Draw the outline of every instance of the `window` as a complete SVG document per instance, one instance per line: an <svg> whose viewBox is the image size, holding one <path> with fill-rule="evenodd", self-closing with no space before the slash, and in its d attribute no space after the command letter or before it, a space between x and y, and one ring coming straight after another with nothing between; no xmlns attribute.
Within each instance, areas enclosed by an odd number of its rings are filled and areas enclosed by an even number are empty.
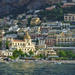
<svg viewBox="0 0 75 75"><path fill-rule="evenodd" d="M27 44L30 45L30 43Z"/></svg>
<svg viewBox="0 0 75 75"><path fill-rule="evenodd" d="M72 21L74 21L74 15L72 18Z"/></svg>
<svg viewBox="0 0 75 75"><path fill-rule="evenodd" d="M19 46L19 43L18 44Z"/></svg>
<svg viewBox="0 0 75 75"><path fill-rule="evenodd" d="M14 46L14 43L13 44Z"/></svg>
<svg viewBox="0 0 75 75"><path fill-rule="evenodd" d="M67 17L65 17L65 20L67 20Z"/></svg>
<svg viewBox="0 0 75 75"><path fill-rule="evenodd" d="M24 46L25 46L24 42L23 45Z"/></svg>
<svg viewBox="0 0 75 75"><path fill-rule="evenodd" d="M69 22L71 19L71 17L69 17Z"/></svg>

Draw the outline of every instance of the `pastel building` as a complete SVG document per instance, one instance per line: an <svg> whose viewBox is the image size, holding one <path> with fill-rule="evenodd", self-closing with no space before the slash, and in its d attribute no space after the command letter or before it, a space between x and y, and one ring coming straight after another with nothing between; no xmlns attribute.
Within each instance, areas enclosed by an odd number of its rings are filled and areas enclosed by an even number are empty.
<svg viewBox="0 0 75 75"><path fill-rule="evenodd" d="M41 54L46 56L47 57L56 57L57 55L56 51L53 49L43 49L45 50L41 49L43 50L38 50L36 53L36 55L40 55Z"/></svg>
<svg viewBox="0 0 75 75"><path fill-rule="evenodd" d="M75 37L72 33L71 31L66 31L64 30L63 32L57 35L56 40L56 44L62 46L75 46Z"/></svg>
<svg viewBox="0 0 75 75"><path fill-rule="evenodd" d="M65 14L64 17L64 21L66 21L75 22L75 14Z"/></svg>
<svg viewBox="0 0 75 75"><path fill-rule="evenodd" d="M0 50L0 57L5 57L14 55L13 54L13 52L12 51L4 50Z"/></svg>

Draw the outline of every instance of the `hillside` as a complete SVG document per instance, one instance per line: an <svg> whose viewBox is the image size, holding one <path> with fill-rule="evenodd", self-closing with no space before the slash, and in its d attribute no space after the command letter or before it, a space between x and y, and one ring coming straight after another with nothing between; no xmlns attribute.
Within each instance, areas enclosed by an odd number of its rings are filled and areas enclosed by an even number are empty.
<svg viewBox="0 0 75 75"><path fill-rule="evenodd" d="M26 10L27 9L33 9L31 8L35 9L45 4L46 2L46 0L0 0L0 16L6 15L12 13L13 11L13 14L18 13L20 13Z"/></svg>

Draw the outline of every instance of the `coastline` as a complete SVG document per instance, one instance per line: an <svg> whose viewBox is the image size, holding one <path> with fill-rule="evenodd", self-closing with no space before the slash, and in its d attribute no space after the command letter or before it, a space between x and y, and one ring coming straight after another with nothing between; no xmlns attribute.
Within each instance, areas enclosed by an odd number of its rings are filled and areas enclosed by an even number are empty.
<svg viewBox="0 0 75 75"><path fill-rule="evenodd" d="M50 60L46 61L48 60L41 61L41 60L38 62L50 63L57 63L68 64L75 64L75 60L54 60L48 61Z"/></svg>
<svg viewBox="0 0 75 75"><path fill-rule="evenodd" d="M18 61L12 62L14 61L8 61L0 60L0 63L11 63L9 62L14 63L20 63L18 62L27 63L55 63L68 64L75 64L75 60L29 60L25 61L27 60L24 61L20 60L22 61Z"/></svg>
<svg viewBox="0 0 75 75"><path fill-rule="evenodd" d="M59 63L60 62L64 64L75 64L75 60L61 60L57 61L52 61L50 62Z"/></svg>

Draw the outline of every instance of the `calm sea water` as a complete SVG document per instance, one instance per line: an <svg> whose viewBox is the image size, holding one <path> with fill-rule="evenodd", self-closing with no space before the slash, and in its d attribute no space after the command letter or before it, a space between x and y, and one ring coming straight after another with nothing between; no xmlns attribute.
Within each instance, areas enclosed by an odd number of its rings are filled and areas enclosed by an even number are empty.
<svg viewBox="0 0 75 75"><path fill-rule="evenodd" d="M4 63L0 63L0 75L75 75L75 64L60 64L62 65L57 64L43 63L6 63L8 64Z"/></svg>

